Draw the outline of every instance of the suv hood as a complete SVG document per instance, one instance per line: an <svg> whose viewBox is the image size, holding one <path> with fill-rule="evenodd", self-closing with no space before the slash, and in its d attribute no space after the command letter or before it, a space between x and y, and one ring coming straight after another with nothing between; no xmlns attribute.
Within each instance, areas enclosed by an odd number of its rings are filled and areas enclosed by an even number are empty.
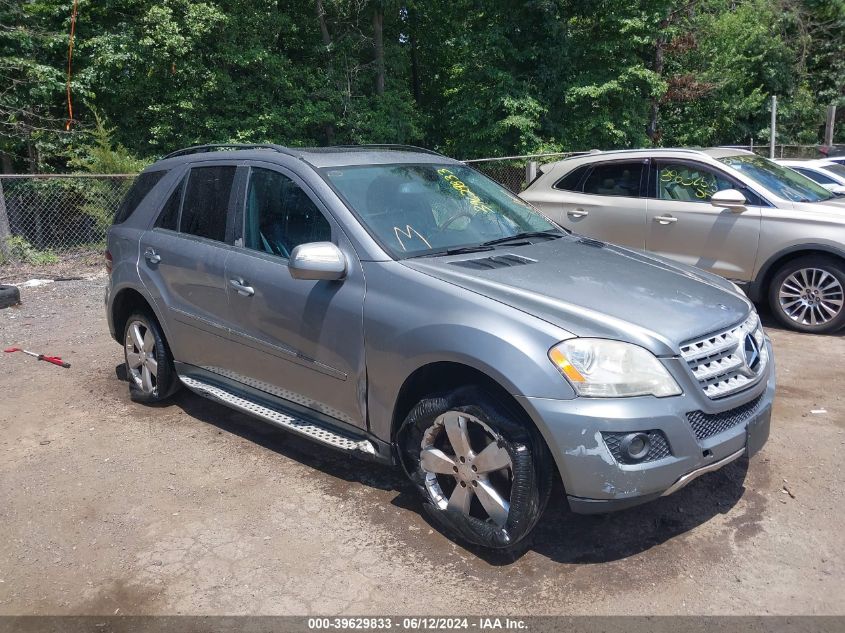
<svg viewBox="0 0 845 633"><path fill-rule="evenodd" d="M579 336L604 337L636 343L659 355L677 355L681 343L733 325L745 319L752 307L747 299L734 291L730 283L718 276L655 256L568 234L562 238L524 246L501 246L493 251L450 256L423 257L401 261L405 266L529 313Z"/></svg>

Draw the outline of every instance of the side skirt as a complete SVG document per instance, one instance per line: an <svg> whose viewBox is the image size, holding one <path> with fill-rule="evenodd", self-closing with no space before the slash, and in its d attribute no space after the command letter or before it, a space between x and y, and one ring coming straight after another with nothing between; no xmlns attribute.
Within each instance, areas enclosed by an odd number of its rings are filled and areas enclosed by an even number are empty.
<svg viewBox="0 0 845 633"><path fill-rule="evenodd" d="M176 362L177 374L181 382L189 389L197 394L269 423L282 429L342 452L367 460L394 465L393 453L390 445L359 429L352 429L340 422L333 423L309 414L293 404L245 385L236 385L200 368Z"/></svg>

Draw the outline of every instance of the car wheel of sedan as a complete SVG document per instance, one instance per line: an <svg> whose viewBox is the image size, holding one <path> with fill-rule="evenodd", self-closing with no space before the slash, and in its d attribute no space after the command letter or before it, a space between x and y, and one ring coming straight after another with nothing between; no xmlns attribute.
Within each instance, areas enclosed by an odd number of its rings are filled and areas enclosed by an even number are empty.
<svg viewBox="0 0 845 633"><path fill-rule="evenodd" d="M127 376L129 383L130 397L135 401L145 403L155 403L163 401L178 388L178 380L173 367L171 354L156 320L145 314L134 314L127 320L124 335L124 347Z"/></svg>
<svg viewBox="0 0 845 633"><path fill-rule="evenodd" d="M827 333L837 331L845 325L845 266L834 259L822 256L806 256L789 262L779 269L772 280L769 291L769 302L775 316L786 326L799 331L811 333Z"/></svg>
<svg viewBox="0 0 845 633"><path fill-rule="evenodd" d="M477 388L464 388L422 400L409 413L400 431L398 440L406 472L422 494L425 509L435 523L446 533L469 543L495 549L509 549L527 536L537 523L548 499L551 486L550 456L542 439L532 425L489 394Z"/></svg>

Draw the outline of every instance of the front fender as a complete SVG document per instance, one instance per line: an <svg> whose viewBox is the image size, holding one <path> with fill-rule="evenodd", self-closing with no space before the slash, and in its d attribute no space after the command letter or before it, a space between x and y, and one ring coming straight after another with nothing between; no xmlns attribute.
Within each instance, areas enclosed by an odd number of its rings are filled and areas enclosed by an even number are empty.
<svg viewBox="0 0 845 633"><path fill-rule="evenodd" d="M367 364L368 401L370 429L379 439L390 440L394 408L403 384L417 370L432 363L449 362L464 365L484 374L515 396L564 399L574 398L575 393L548 358L548 349L572 335L559 327L481 295L464 290L394 263L366 262L367 289L364 312Z"/></svg>

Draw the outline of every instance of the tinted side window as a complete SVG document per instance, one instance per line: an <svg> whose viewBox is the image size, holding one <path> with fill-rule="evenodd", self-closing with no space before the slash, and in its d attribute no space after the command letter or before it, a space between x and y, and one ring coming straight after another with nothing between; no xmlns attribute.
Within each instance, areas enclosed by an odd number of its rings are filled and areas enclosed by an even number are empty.
<svg viewBox="0 0 845 633"><path fill-rule="evenodd" d="M248 248L288 258L298 244L331 240L330 224L306 193L292 180L279 172L253 167L250 175L245 213L244 245Z"/></svg>
<svg viewBox="0 0 845 633"><path fill-rule="evenodd" d="M802 168L796 167L792 167L798 172L820 184L837 184L835 180L819 172Z"/></svg>
<svg viewBox="0 0 845 633"><path fill-rule="evenodd" d="M608 196L639 197L640 193L640 183L643 170L643 162L619 162L600 165L595 165L584 184L583 191L591 194Z"/></svg>
<svg viewBox="0 0 845 633"><path fill-rule="evenodd" d="M137 177L129 190L122 200L116 212L114 220L114 224L119 224L127 220L135 210L140 203L167 172L166 170L155 171L142 173Z"/></svg>
<svg viewBox="0 0 845 633"><path fill-rule="evenodd" d="M735 188L734 184L724 176L703 166L687 164L662 163L658 165L657 182L657 197L662 200L694 202L708 202L713 194L719 191Z"/></svg>
<svg viewBox="0 0 845 633"><path fill-rule="evenodd" d="M232 166L192 167L185 193L180 223L181 232L224 242L229 202L236 168Z"/></svg>
<svg viewBox="0 0 845 633"><path fill-rule="evenodd" d="M179 212L181 207L185 179L184 177L177 187L172 193L161 210L155 223L155 227L176 231L178 227Z"/></svg>
<svg viewBox="0 0 845 633"><path fill-rule="evenodd" d="M589 165L583 165L563 176L559 181L555 183L554 188L556 189L575 192L581 191L580 184L584 175L589 168Z"/></svg>

